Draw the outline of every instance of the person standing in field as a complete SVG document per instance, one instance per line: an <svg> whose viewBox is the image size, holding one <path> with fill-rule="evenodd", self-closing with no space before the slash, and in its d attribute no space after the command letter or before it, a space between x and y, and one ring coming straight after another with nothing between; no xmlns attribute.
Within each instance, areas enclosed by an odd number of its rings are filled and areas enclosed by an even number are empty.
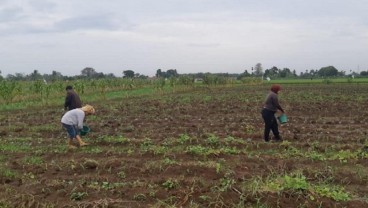
<svg viewBox="0 0 368 208"><path fill-rule="evenodd" d="M265 124L264 133L264 140L267 142L271 141L269 136L271 129L273 133L276 141L282 141L282 139L279 133L277 120L275 116L275 114L279 109L283 114L284 112L283 108L280 105L278 99L278 93L281 89L281 85L275 84L271 86L271 89L269 93L266 98L263 108L261 112Z"/></svg>
<svg viewBox="0 0 368 208"><path fill-rule="evenodd" d="M66 90L67 94L65 99L64 108L65 111L69 111L77 108L81 108L82 106L82 104L79 96L73 89L70 85L66 87Z"/></svg>
<svg viewBox="0 0 368 208"><path fill-rule="evenodd" d="M69 136L68 145L69 148L72 149L76 148L73 141L76 140L80 147L81 146L85 146L89 144L81 140L80 133L80 131L83 127L83 123L85 116L95 114L95 109L90 105L86 105L81 108L77 108L69 111L64 114L61 120L62 125L66 130Z"/></svg>

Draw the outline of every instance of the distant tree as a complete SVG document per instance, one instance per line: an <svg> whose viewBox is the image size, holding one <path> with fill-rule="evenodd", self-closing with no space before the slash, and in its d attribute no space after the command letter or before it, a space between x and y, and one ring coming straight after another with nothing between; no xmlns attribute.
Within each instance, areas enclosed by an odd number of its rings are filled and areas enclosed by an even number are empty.
<svg viewBox="0 0 368 208"><path fill-rule="evenodd" d="M264 73L264 76L267 77L278 77L279 75L279 69L275 66L274 66L270 69L266 69Z"/></svg>
<svg viewBox="0 0 368 208"><path fill-rule="evenodd" d="M311 69L310 72L311 75L313 76L317 75L318 71L318 70Z"/></svg>
<svg viewBox="0 0 368 208"><path fill-rule="evenodd" d="M131 70L126 70L124 71L123 72L123 78L134 78L135 74L135 72Z"/></svg>
<svg viewBox="0 0 368 208"><path fill-rule="evenodd" d="M323 67L318 71L318 75L323 77L327 77L334 76L338 75L338 71L335 67L331 66L326 66L328 67Z"/></svg>
<svg viewBox="0 0 368 208"><path fill-rule="evenodd" d="M48 75L50 76L44 75L43 77L47 80L53 81L62 80L64 77L61 73L53 70L51 74L52 75Z"/></svg>
<svg viewBox="0 0 368 208"><path fill-rule="evenodd" d="M158 77L162 77L162 70L161 69L157 69L156 74L155 76Z"/></svg>
<svg viewBox="0 0 368 208"><path fill-rule="evenodd" d="M360 74L362 76L368 76L368 71L361 71Z"/></svg>
<svg viewBox="0 0 368 208"><path fill-rule="evenodd" d="M43 79L42 75L37 71L39 70L34 70L30 75L29 73L28 78L33 81L36 80L38 80Z"/></svg>
<svg viewBox="0 0 368 208"><path fill-rule="evenodd" d="M285 68L281 70L279 74L280 74L280 77L284 78L292 75L292 74L289 68Z"/></svg>
<svg viewBox="0 0 368 208"><path fill-rule="evenodd" d="M106 75L106 78L116 78L114 74L112 73L110 73Z"/></svg>
<svg viewBox="0 0 368 208"><path fill-rule="evenodd" d="M176 69L170 69L166 71L167 72L160 70L162 69L158 69L156 72L156 77L161 78L159 77L164 78L177 77L180 75L178 74Z"/></svg>
<svg viewBox="0 0 368 208"><path fill-rule="evenodd" d="M246 70L242 73L238 75L240 76L237 76L237 80L240 80L245 77L249 77L252 75Z"/></svg>
<svg viewBox="0 0 368 208"><path fill-rule="evenodd" d="M254 74L255 76L259 76L263 75L263 69L261 63L257 63L254 68Z"/></svg>
<svg viewBox="0 0 368 208"><path fill-rule="evenodd" d="M101 72L97 72L91 76L94 78L101 79L105 78L105 74Z"/></svg>
<svg viewBox="0 0 368 208"><path fill-rule="evenodd" d="M148 79L148 76L140 74L139 73L136 77L140 79Z"/></svg>
<svg viewBox="0 0 368 208"><path fill-rule="evenodd" d="M88 67L84 68L81 72L81 76L89 78L91 78L97 73L94 68Z"/></svg>
<svg viewBox="0 0 368 208"><path fill-rule="evenodd" d="M178 77L178 74L176 69L171 69L167 70L166 74L166 78L174 77Z"/></svg>
<svg viewBox="0 0 368 208"><path fill-rule="evenodd" d="M20 73L15 73L15 75L9 74L7 75L6 79L12 81L16 81L25 80L26 78L24 74Z"/></svg>
<svg viewBox="0 0 368 208"><path fill-rule="evenodd" d="M346 75L346 71L342 70L340 71L339 71L337 75L340 76L345 76Z"/></svg>

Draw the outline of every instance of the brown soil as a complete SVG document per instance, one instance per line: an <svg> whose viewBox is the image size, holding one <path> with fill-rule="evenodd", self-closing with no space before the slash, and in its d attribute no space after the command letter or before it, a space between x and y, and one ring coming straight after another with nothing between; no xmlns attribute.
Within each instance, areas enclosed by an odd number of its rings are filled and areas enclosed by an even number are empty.
<svg viewBox="0 0 368 208"><path fill-rule="evenodd" d="M65 151L67 136L60 123L62 113L56 106L49 106L42 109L33 109L5 112L1 112L0 129L0 137L3 144L9 144L31 149L13 150L4 145L0 146L1 150L0 164L14 172L15 176L2 173L0 177L0 204L16 207L45 207L50 204L59 207L211 207L253 207L264 204L269 207L368 207L367 198L368 192L367 160L359 158L349 159L347 163L336 160L321 161L293 156L286 158L280 157L281 153L291 151L290 146L277 143L266 143L262 141L263 122L260 115L261 105L268 87L249 86L247 87L215 88L211 89L203 88L163 95L132 97L93 103L97 111L96 116L86 118L86 122L92 130L84 139L92 145L74 150ZM356 151L362 148L367 136L368 113L365 109L367 101L357 101L354 97L366 95L368 86L360 85L332 86L328 85L308 86L287 86L280 94L280 100L287 113L289 122L279 127L284 139L290 142L292 146L304 152L313 151L326 154L330 151ZM326 182L342 186L353 195L350 201L340 202L308 192L281 191L281 193L263 192L253 193L245 188L245 183L257 177L265 178L277 174L290 174L300 169L311 183ZM197 145L210 146L206 142L211 135L217 136L224 145L228 137L240 138L244 143L232 143L227 145L241 151L236 154L216 152L205 155L192 154L184 149L180 152L174 149L181 145L176 141L183 135L188 135L192 140L185 143L188 147ZM144 146L148 141L156 147L167 147L168 151L152 150L144 151ZM233 179L234 183L223 190L221 182L226 179ZM26 161L31 156L41 158L42 162L38 164ZM106 138L126 137L129 142L110 141ZM216 164L221 164L221 168L216 169ZM212 144L216 150L218 144Z"/></svg>

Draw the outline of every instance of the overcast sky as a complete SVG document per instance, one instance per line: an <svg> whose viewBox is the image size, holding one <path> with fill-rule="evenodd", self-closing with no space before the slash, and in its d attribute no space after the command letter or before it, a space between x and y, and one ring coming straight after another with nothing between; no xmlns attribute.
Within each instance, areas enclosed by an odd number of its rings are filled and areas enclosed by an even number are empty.
<svg viewBox="0 0 368 208"><path fill-rule="evenodd" d="M137 73L153 76L157 70L177 69L178 73L215 72L241 73L254 67L257 63L261 63L264 69L273 67L294 69L298 72L333 65L339 70L368 71L368 0L193 0L15 0L0 0L0 69L3 75L19 73L29 74L34 70L49 74L54 70L66 75L77 75L86 67L93 67L97 72L112 73L121 77L124 70L132 70Z"/></svg>

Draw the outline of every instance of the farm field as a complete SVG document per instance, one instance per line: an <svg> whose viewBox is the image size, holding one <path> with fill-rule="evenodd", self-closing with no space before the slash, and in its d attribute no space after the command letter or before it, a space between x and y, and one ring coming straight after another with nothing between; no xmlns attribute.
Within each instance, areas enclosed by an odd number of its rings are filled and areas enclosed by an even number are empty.
<svg viewBox="0 0 368 208"><path fill-rule="evenodd" d="M88 103L96 107L96 115L87 117L86 123L93 130L83 138L91 145L73 150L68 150L66 143L67 136L60 123L63 103L12 110L0 111L0 207L264 207L368 207L368 146L368 123L367 98L368 84L345 83L341 84L284 84L278 99L288 115L289 123L278 126L285 141L281 143L266 143L262 140L263 122L260 113L263 101L268 92L269 85L252 86L236 85L224 87L211 87L197 86L172 92L159 92L106 99L95 99Z"/></svg>

